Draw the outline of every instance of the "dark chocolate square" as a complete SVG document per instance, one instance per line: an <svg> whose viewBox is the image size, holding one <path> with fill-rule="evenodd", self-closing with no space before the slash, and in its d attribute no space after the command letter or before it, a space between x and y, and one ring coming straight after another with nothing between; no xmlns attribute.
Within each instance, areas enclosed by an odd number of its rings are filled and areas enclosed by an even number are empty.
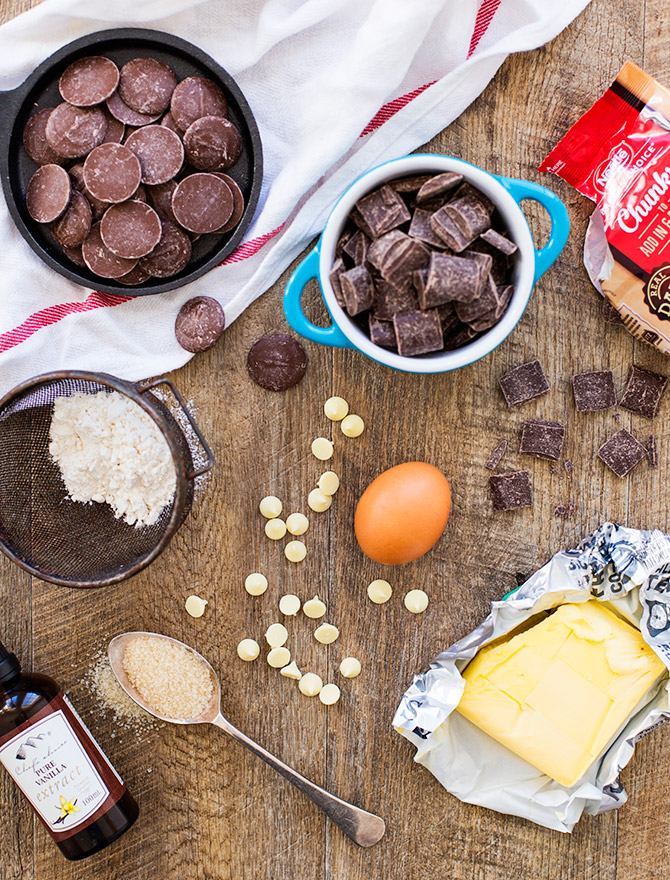
<svg viewBox="0 0 670 880"><path fill-rule="evenodd" d="M612 371L607 370L603 371L596 371L577 374L572 377L573 392L576 409L580 412L590 412L604 410L616 405L616 396Z"/></svg>
<svg viewBox="0 0 670 880"><path fill-rule="evenodd" d="M391 321L385 321L379 320L371 314L369 316L369 334L372 343L381 347L392 349L396 350L396 338L394 326Z"/></svg>
<svg viewBox="0 0 670 880"><path fill-rule="evenodd" d="M382 278L375 281L374 305L373 309L375 317L380 320L391 321L396 314L408 311L413 311L419 309L417 296L415 290L409 286L398 287Z"/></svg>
<svg viewBox="0 0 670 880"><path fill-rule="evenodd" d="M667 377L633 365L629 371L626 389L620 403L621 407L652 420L657 414L660 403L668 382Z"/></svg>
<svg viewBox="0 0 670 880"><path fill-rule="evenodd" d="M360 216L370 231L371 237L375 239L410 220L410 214L404 202L397 192L388 185L384 185L379 189L372 192L357 201L355 206Z"/></svg>
<svg viewBox="0 0 670 880"><path fill-rule="evenodd" d="M574 464L571 459L566 459L563 466L566 472L566 473L571 474L574 470Z"/></svg>
<svg viewBox="0 0 670 880"><path fill-rule="evenodd" d="M508 406L514 406L539 397L549 391L549 385L539 361L535 360L518 366L501 377L499 381L502 392Z"/></svg>
<svg viewBox="0 0 670 880"><path fill-rule="evenodd" d="M395 331L398 351L401 356L413 356L442 350L444 346L443 335L439 315L436 309L426 311L418 311L400 314L396 315L393 320Z"/></svg>
<svg viewBox="0 0 670 880"><path fill-rule="evenodd" d="M357 230L346 243L343 248L343 252L348 255L356 266L364 265L370 244L370 240L361 230Z"/></svg>
<svg viewBox="0 0 670 880"><path fill-rule="evenodd" d="M433 175L428 174L424 175L416 175L393 180L389 184L396 192L406 194L417 193L426 182L432 179Z"/></svg>
<svg viewBox="0 0 670 880"><path fill-rule="evenodd" d="M491 276L487 274L480 296L469 302L455 302L455 308L459 319L465 323L472 323L481 318L488 313L493 313L493 324L499 320L495 316L499 303L497 287Z"/></svg>
<svg viewBox="0 0 670 880"><path fill-rule="evenodd" d="M527 471L515 472L490 476L489 481L494 511L503 511L532 506L533 500L529 475Z"/></svg>
<svg viewBox="0 0 670 880"><path fill-rule="evenodd" d="M408 233L410 237L421 241L435 248L442 250L446 248L446 244L433 230L430 223L432 212L417 207L414 211Z"/></svg>
<svg viewBox="0 0 670 880"><path fill-rule="evenodd" d="M422 308L430 308L451 301L471 302L479 297L486 279L482 278L479 265L471 260L437 252L431 252L428 273L423 291L419 290L419 303Z"/></svg>
<svg viewBox="0 0 670 880"><path fill-rule="evenodd" d="M543 458L558 460L561 454L565 435L565 426L558 422L540 419L529 419L524 422L520 447L520 452Z"/></svg>
<svg viewBox="0 0 670 880"><path fill-rule="evenodd" d="M598 450L597 456L619 477L623 477L628 473L648 455L644 446L625 429L621 429L606 441Z"/></svg>
<svg viewBox="0 0 670 880"><path fill-rule="evenodd" d="M394 246L403 241L410 241L409 237L404 233L399 230L393 230L388 233L380 237L371 243L366 258L369 263L381 272L387 259L392 253Z"/></svg>
<svg viewBox="0 0 670 880"><path fill-rule="evenodd" d="M443 240L446 246L456 253L462 252L472 241L461 229L452 215L447 210L449 206L445 205L432 213L430 217L430 224L432 229L439 238Z"/></svg>
<svg viewBox="0 0 670 880"><path fill-rule="evenodd" d="M362 266L357 266L340 275L340 282L346 310L350 316L354 316L372 307L374 290L372 278L366 268Z"/></svg>
<svg viewBox="0 0 670 880"><path fill-rule="evenodd" d="M339 257L337 257L332 267L330 274L330 280L336 300L341 307L345 309L345 301L342 293L340 277L346 270L343 260Z"/></svg>
<svg viewBox="0 0 670 880"><path fill-rule="evenodd" d="M556 507L553 512L553 516L563 519L571 518L574 514L576 509L574 502L570 502L566 505L562 504L557 506Z"/></svg>
<svg viewBox="0 0 670 880"><path fill-rule="evenodd" d="M482 232L480 237L489 244L509 257L518 250L517 245L512 241L492 228Z"/></svg>
<svg viewBox="0 0 670 880"><path fill-rule="evenodd" d="M462 182L463 178L460 174L453 172L445 172L433 176L426 182L422 186L418 191L416 199L417 204L422 204L430 201L435 198L443 196L452 191Z"/></svg>
<svg viewBox="0 0 670 880"><path fill-rule="evenodd" d="M397 286L412 285L412 272L427 268L430 260L431 250L424 244L405 235L402 240L393 243L386 251L380 271L384 278Z"/></svg>
<svg viewBox="0 0 670 880"><path fill-rule="evenodd" d="M494 471L502 459L506 451L507 445L507 440L502 440L490 454L484 466L489 470Z"/></svg>

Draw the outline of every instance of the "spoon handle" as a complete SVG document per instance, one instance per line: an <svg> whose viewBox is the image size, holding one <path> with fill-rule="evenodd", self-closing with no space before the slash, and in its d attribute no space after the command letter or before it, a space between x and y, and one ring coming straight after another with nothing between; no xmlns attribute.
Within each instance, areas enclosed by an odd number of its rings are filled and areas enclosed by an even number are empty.
<svg viewBox="0 0 670 880"><path fill-rule="evenodd" d="M235 727L223 716L219 713L212 723L226 732L272 767L314 802L349 838L362 847L368 847L378 842L385 832L385 823L380 817L365 811L329 793L297 772L270 753Z"/></svg>

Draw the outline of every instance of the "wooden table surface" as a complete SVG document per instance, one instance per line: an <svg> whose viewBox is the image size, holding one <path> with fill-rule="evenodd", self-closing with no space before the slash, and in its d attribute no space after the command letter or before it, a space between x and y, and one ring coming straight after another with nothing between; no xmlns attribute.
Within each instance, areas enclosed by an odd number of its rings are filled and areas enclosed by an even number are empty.
<svg viewBox="0 0 670 880"><path fill-rule="evenodd" d="M599 299L588 282L581 260L583 234L591 205L558 179L538 174L535 167L564 132L605 88L628 57L670 85L670 56L662 23L665 0L596 1L549 46L508 60L474 106L429 144L428 149L460 156L495 172L541 181L559 193L569 207L574 229L562 257L538 286L520 326L493 355L458 373L423 377L392 372L351 351L334 351L307 343L310 364L304 382L284 395L265 392L250 381L244 364L248 347L263 333L286 330L280 299L289 271L226 332L222 343L172 376L183 393L192 400L218 460L214 476L172 545L148 570L118 587L89 593L61 589L34 580L0 557L0 634L28 666L59 679L141 804L141 820L117 844L83 863L66 863L5 773L0 774L0 879L5 880L334 880L442 880L646 880L670 877L668 802L670 798L670 725L642 740L622 777L630 800L620 811L582 819L572 835L544 830L531 823L461 803L445 792L426 770L412 763L413 748L390 728L402 691L441 649L473 628L497 599L561 548L570 547L607 519L644 528L670 529L666 487L670 471L670 438L662 431L670 405L667 401L654 428L661 444L658 470L642 465L621 481L593 457L597 446L621 425L644 437L650 424L626 413L576 414L569 376L585 369L612 369L619 393L631 362L670 374L669 360L601 320ZM231 720L287 762L342 797L383 815L389 828L381 843L367 850L358 849L287 783L215 728L162 728L139 737L115 727L84 682L94 656L115 633L132 629L158 630L185 640L204 653L221 673L224 707ZM453 484L453 511L444 537L427 557L405 567L387 570L362 557L351 529L355 503L368 482L387 466L414 459L430 461L443 470ZM331 710L303 695L262 661L244 665L234 648L245 635L261 639L283 592L322 596L342 636L332 647L318 646L303 615L289 627L298 664L337 682L341 656L354 653L364 664L360 678L343 683L341 702ZM322 470L310 453L310 440L331 430L322 413L323 401L333 393L343 395L368 424L363 437L349 441L335 428L335 467L343 484L329 513L311 516L306 562L293 567L264 535L256 503L267 492L280 496L288 510L306 510L306 496ZM502 437L512 445L504 464L529 469L535 494L534 508L508 514L492 513L484 460ZM532 416L561 419L567 426L566 456L576 462L573 475L517 453L521 421ZM510 367L539 357L552 387L549 396L508 411L498 391L498 378ZM379 576L388 577L395 591L389 604L375 607L366 599L366 583ZM424 616L407 614L401 598L412 587L424 587L432 600ZM244 577L254 569L267 573L271 588L256 600L243 590ZM204 619L191 620L182 604L191 591L210 599ZM0 15L4 21L31 4L26 0L0 0ZM314 320L326 317L317 289L306 298ZM576 504L575 517L564 521L552 515L557 503ZM547 224L530 206L531 224L540 235Z"/></svg>

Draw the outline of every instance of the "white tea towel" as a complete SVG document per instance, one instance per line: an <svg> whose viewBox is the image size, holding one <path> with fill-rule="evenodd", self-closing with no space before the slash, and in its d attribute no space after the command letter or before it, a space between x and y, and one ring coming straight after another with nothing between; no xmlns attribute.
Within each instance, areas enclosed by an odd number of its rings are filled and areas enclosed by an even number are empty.
<svg viewBox="0 0 670 880"><path fill-rule="evenodd" d="M48 268L31 250L10 219L4 198L0 198L0 394L34 374L64 368L97 370L136 380L180 367L191 357L174 339L174 320L182 303L200 293L219 299L229 324L269 286L322 228L336 199L358 176L375 165L413 150L451 123L483 90L509 53L532 49L555 37L586 5L586 0L507 0L328 0L48 0L0 28L0 90L16 88L40 62L66 43L90 32L118 26L142 26L173 33L201 47L234 76L250 104L259 125L264 151L264 181L258 209L243 243L223 265L177 291L149 297L106 296L75 285Z"/></svg>

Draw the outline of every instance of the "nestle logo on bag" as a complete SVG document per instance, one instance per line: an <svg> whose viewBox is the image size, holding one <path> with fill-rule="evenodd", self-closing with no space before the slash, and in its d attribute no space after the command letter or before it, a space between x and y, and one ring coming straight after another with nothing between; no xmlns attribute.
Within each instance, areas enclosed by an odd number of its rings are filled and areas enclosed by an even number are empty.
<svg viewBox="0 0 670 880"><path fill-rule="evenodd" d="M604 192L612 173L620 168L628 168L632 162L633 158L633 150L630 144L624 143L617 146L610 156L597 167L593 175L593 181L595 189L600 193Z"/></svg>

